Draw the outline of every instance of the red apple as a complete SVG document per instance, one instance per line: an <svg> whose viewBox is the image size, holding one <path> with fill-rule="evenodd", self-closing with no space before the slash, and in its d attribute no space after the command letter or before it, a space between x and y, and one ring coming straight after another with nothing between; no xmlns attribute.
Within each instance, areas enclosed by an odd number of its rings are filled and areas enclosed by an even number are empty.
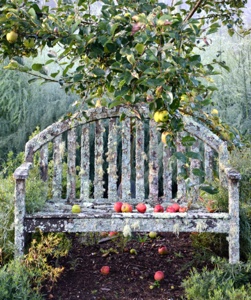
<svg viewBox="0 0 251 300"><path fill-rule="evenodd" d="M109 233L110 238L111 237L117 235L118 233L119 232L112 231L110 232Z"/></svg>
<svg viewBox="0 0 251 300"><path fill-rule="evenodd" d="M114 203L114 210L117 212L121 212L121 208L123 203L121 202L118 202Z"/></svg>
<svg viewBox="0 0 251 300"><path fill-rule="evenodd" d="M154 274L154 278L156 281L160 281L164 279L164 273L162 271L158 271Z"/></svg>
<svg viewBox="0 0 251 300"><path fill-rule="evenodd" d="M160 255L164 255L168 253L167 247L166 246L162 246L158 248L158 252Z"/></svg>
<svg viewBox="0 0 251 300"><path fill-rule="evenodd" d="M189 209L187 207L181 206L180 205L179 212L183 213L187 211Z"/></svg>
<svg viewBox="0 0 251 300"><path fill-rule="evenodd" d="M173 203L172 206L174 208L175 212L178 212L180 207L178 203Z"/></svg>
<svg viewBox="0 0 251 300"><path fill-rule="evenodd" d="M127 213L128 212L132 212L133 208L131 207L133 206L127 203L123 203L121 207L121 211L125 213L126 212Z"/></svg>
<svg viewBox="0 0 251 300"><path fill-rule="evenodd" d="M110 267L108 266L103 266L100 271L103 275L105 275L109 274L110 270Z"/></svg>
<svg viewBox="0 0 251 300"><path fill-rule="evenodd" d="M154 212L164 212L164 207L162 205L158 204L154 207Z"/></svg>
<svg viewBox="0 0 251 300"><path fill-rule="evenodd" d="M147 208L146 205L143 203L139 203L138 205L137 203L136 210L137 208L138 212L142 213L146 213L145 212Z"/></svg>
<svg viewBox="0 0 251 300"><path fill-rule="evenodd" d="M172 213L176 212L175 208L172 206L168 206L166 210L166 212Z"/></svg>

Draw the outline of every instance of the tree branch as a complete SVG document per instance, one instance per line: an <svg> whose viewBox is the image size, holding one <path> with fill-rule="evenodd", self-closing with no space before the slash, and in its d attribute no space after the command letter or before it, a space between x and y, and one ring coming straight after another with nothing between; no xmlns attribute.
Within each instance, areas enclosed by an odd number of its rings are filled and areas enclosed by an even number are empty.
<svg viewBox="0 0 251 300"><path fill-rule="evenodd" d="M194 14L199 7L204 1L205 0L198 0L197 2L190 12L189 12L184 21L188 21Z"/></svg>

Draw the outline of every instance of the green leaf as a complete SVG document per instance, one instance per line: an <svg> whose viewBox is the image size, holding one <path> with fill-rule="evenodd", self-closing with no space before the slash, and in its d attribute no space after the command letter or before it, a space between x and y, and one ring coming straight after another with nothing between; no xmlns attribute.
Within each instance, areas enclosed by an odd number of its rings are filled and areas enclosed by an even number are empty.
<svg viewBox="0 0 251 300"><path fill-rule="evenodd" d="M143 54L143 53L145 49L145 45L143 44L138 43L135 47L135 49L140 55Z"/></svg>
<svg viewBox="0 0 251 300"><path fill-rule="evenodd" d="M203 177L205 174L201 169L195 168L193 170L192 168L192 173L196 176Z"/></svg>
<svg viewBox="0 0 251 300"><path fill-rule="evenodd" d="M201 160L201 156L200 153L191 151L187 151L189 152L186 152L186 155L188 158Z"/></svg>
<svg viewBox="0 0 251 300"><path fill-rule="evenodd" d="M116 30L119 26L121 24L117 23L114 23L111 27L111 36L114 36Z"/></svg>
<svg viewBox="0 0 251 300"><path fill-rule="evenodd" d="M94 68L92 71L92 73L99 77L104 77L105 75L105 71L102 69L98 68Z"/></svg>
<svg viewBox="0 0 251 300"><path fill-rule="evenodd" d="M39 71L43 68L43 64L36 63L32 65L32 69L35 71Z"/></svg>
<svg viewBox="0 0 251 300"><path fill-rule="evenodd" d="M193 144L196 140L194 137L188 135L188 136L183 137L181 141L182 145L185 146L192 146Z"/></svg>
<svg viewBox="0 0 251 300"><path fill-rule="evenodd" d="M119 100L121 99L116 99L118 100L115 100L109 103L108 106L110 109L116 106L120 105L124 103L124 101Z"/></svg>
<svg viewBox="0 0 251 300"><path fill-rule="evenodd" d="M83 79L84 75L85 74L79 73L75 74L74 73L73 81L76 82L81 81Z"/></svg>
<svg viewBox="0 0 251 300"><path fill-rule="evenodd" d="M218 189L212 186L208 185L201 185L200 188L200 190L202 190L210 194L217 194L219 192Z"/></svg>
<svg viewBox="0 0 251 300"><path fill-rule="evenodd" d="M184 163L188 162L187 161L187 159L185 155L181 152L177 152L173 154L176 158Z"/></svg>

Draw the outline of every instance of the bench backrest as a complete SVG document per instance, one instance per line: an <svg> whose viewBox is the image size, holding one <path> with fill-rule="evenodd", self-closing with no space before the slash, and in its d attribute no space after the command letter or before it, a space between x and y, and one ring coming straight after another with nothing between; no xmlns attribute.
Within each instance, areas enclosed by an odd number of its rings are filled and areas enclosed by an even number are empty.
<svg viewBox="0 0 251 300"><path fill-rule="evenodd" d="M203 181L211 181L213 177L212 173L215 154L217 155L218 166L225 165L228 159L228 153L226 144L214 134L205 127L188 117L183 116L184 130L178 137L176 143L176 149L169 147L161 142L161 135L154 120L150 119L148 109L142 106L140 111L144 119L138 118L138 114L129 109L118 107L111 109L101 107L94 109L90 109L83 115L74 116L70 119L55 123L50 126L33 138L26 144L25 157L26 162L32 162L35 152L40 151L40 167L42 179L46 181L48 177L48 166L50 159L53 159L53 169L52 192L54 200L62 198L63 162L67 164L67 185L66 198L71 203L78 199L89 202L94 200L114 202L121 198L124 201L137 202L146 200L158 203L161 196L168 201L175 197L180 198L186 195L186 183L180 173L185 171L192 182L198 185L202 179L196 175L200 169L204 171ZM187 147L182 144L185 135L191 135L197 139L192 146ZM186 151L190 151L190 165L186 164L182 155ZM195 188L192 197L194 202L199 197ZM175 161L173 155L176 151L180 154L175 156L181 158ZM49 146L49 142L53 142L53 149ZM187 202L187 196L182 200ZM202 161L197 158L203 156ZM63 154L67 152L67 157Z"/></svg>

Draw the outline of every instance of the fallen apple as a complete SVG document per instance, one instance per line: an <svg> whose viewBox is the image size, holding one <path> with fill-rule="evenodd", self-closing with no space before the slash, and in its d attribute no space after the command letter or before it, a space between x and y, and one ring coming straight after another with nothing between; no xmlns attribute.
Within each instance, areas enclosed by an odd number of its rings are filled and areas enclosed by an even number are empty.
<svg viewBox="0 0 251 300"><path fill-rule="evenodd" d="M166 246L162 246L158 248L158 253L161 255L165 255L169 252L168 251Z"/></svg>
<svg viewBox="0 0 251 300"><path fill-rule="evenodd" d="M81 208L80 205L76 204L75 203L72 207L71 211L73 212L71 213L80 213L81 212Z"/></svg>
<svg viewBox="0 0 251 300"><path fill-rule="evenodd" d="M168 206L166 210L166 212L173 213L177 212L176 211L174 207L172 206Z"/></svg>
<svg viewBox="0 0 251 300"><path fill-rule="evenodd" d="M150 238L156 238L157 236L157 232L149 232L149 234L148 234Z"/></svg>
<svg viewBox="0 0 251 300"><path fill-rule="evenodd" d="M155 271L154 278L156 281L160 281L164 279L164 273L161 271L157 271L156 273Z"/></svg>
<svg viewBox="0 0 251 300"><path fill-rule="evenodd" d="M187 212L188 208L183 206L180 206L179 211L180 212L182 213Z"/></svg>
<svg viewBox="0 0 251 300"><path fill-rule="evenodd" d="M158 204L156 206L155 204L154 211L155 212L164 212L164 207L162 205Z"/></svg>
<svg viewBox="0 0 251 300"><path fill-rule="evenodd" d="M109 231L109 236L111 237L117 235L119 233L115 231L111 231L110 233Z"/></svg>
<svg viewBox="0 0 251 300"><path fill-rule="evenodd" d="M132 207L133 206L128 203L123 203L121 207L121 211L124 213L126 213L130 212L131 213L133 209Z"/></svg>
<svg viewBox="0 0 251 300"><path fill-rule="evenodd" d="M174 208L175 212L178 212L180 207L178 203L173 203L171 206Z"/></svg>
<svg viewBox="0 0 251 300"><path fill-rule="evenodd" d="M108 275L110 271L110 267L108 266L103 266L100 271L103 275Z"/></svg>
<svg viewBox="0 0 251 300"><path fill-rule="evenodd" d="M114 203L114 210L117 212L121 212L121 208L123 204L122 202L118 202Z"/></svg>
<svg viewBox="0 0 251 300"><path fill-rule="evenodd" d="M139 211L137 212L144 213L145 213L147 208L145 204L144 203L141 203L137 204L136 209Z"/></svg>

